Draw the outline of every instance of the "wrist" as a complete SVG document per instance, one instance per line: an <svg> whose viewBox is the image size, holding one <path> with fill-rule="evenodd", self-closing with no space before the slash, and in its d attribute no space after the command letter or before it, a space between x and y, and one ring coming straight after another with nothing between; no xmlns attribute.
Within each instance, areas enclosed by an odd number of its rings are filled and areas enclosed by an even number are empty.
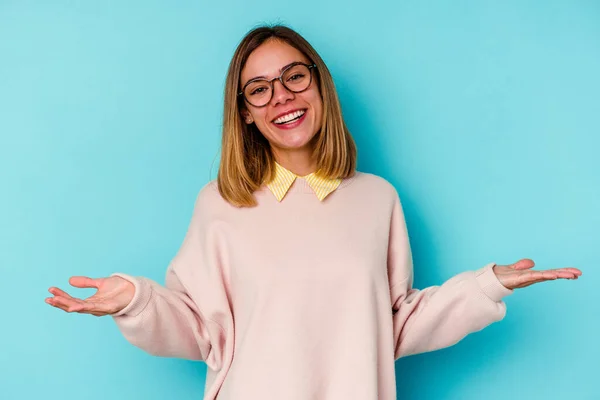
<svg viewBox="0 0 600 400"><path fill-rule="evenodd" d="M497 302L501 301L503 297L507 296L513 293L513 291L502 284L498 278L498 276L495 271L496 263L490 263L479 270L475 272L476 278L483 292L491 299Z"/></svg>
<svg viewBox="0 0 600 400"><path fill-rule="evenodd" d="M126 288L123 292L123 303L127 303L122 308L111 315L115 317L122 316L120 315L136 316L142 312L149 302L152 290L150 283L143 277L135 277L122 273L117 273L110 275L124 279L127 283Z"/></svg>

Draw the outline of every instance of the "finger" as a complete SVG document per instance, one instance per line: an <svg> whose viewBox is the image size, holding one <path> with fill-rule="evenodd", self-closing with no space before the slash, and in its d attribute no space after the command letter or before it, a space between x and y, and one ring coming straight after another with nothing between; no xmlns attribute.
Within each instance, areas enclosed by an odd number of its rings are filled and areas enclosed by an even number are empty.
<svg viewBox="0 0 600 400"><path fill-rule="evenodd" d="M562 268L560 269L554 269L542 271L540 272L550 272L556 274L558 278L571 279L577 278L580 274L577 274L575 269L569 268Z"/></svg>
<svg viewBox="0 0 600 400"><path fill-rule="evenodd" d="M557 279L557 274L553 273L549 271L531 271L520 275L517 279L516 286L527 284L531 284L537 281L552 280Z"/></svg>
<svg viewBox="0 0 600 400"><path fill-rule="evenodd" d="M555 270L560 271L568 271L578 276L580 276L582 275L582 271L576 268L571 267L567 267L565 268L560 268Z"/></svg>
<svg viewBox="0 0 600 400"><path fill-rule="evenodd" d="M50 292L50 293L56 296L62 296L68 298L73 298L69 294L62 290L56 287L52 287L47 290Z"/></svg>
<svg viewBox="0 0 600 400"><path fill-rule="evenodd" d="M567 271L555 271L559 279L577 279L578 276L571 272Z"/></svg>
<svg viewBox="0 0 600 400"><path fill-rule="evenodd" d="M56 297L51 297L45 298L45 302L48 304L53 306L57 308L61 308L61 302L56 300L58 297L54 296Z"/></svg>
<svg viewBox="0 0 600 400"><path fill-rule="evenodd" d="M579 269L571 267L564 267L566 268L562 268L550 269L546 271L564 272L568 272L577 276L583 275L582 274L582 273Z"/></svg>
<svg viewBox="0 0 600 400"><path fill-rule="evenodd" d="M529 259L522 259L517 262L511 265L511 268L518 270L521 270L533 268L535 264L533 260Z"/></svg>
<svg viewBox="0 0 600 400"><path fill-rule="evenodd" d="M81 312L84 308L82 301L74 298L69 299L61 296L56 296L51 299L51 304L57 307L62 309L67 312Z"/></svg>
<svg viewBox="0 0 600 400"><path fill-rule="evenodd" d="M558 272L551 270L546 271L530 271L532 273L524 274L518 278L516 284L514 285L516 288L520 288L532 285L533 284L551 280L562 279L577 279L577 276L571 273L567 272Z"/></svg>
<svg viewBox="0 0 600 400"><path fill-rule="evenodd" d="M95 316L103 316L108 314L105 312L101 312L88 310L89 307L87 307L83 304L73 306L74 302L73 303L70 299L66 299L58 297L52 298L46 298L45 301L49 304L66 312L76 312L80 313L91 314Z"/></svg>
<svg viewBox="0 0 600 400"><path fill-rule="evenodd" d="M533 281L528 281L520 285L516 286L516 288L521 288L529 286L533 284L534 284L547 281L550 280L554 280L556 279L552 279L540 278L542 279L531 280ZM577 279L577 277L573 278L569 278L572 279ZM558 279L560 279L559 277Z"/></svg>
<svg viewBox="0 0 600 400"><path fill-rule="evenodd" d="M67 311L68 306L71 304L71 300L66 298L64 298L61 296L57 296L53 297L47 298L44 300L49 304L56 308L63 309L61 310Z"/></svg>
<svg viewBox="0 0 600 400"><path fill-rule="evenodd" d="M88 277L82 276L72 276L69 280L69 282L72 286L80 288L98 288L99 284L96 280Z"/></svg>
<svg viewBox="0 0 600 400"><path fill-rule="evenodd" d="M531 271L531 272L520 277L517 286L522 287L528 286L537 283L545 281L549 281L558 279L558 275L550 271Z"/></svg>

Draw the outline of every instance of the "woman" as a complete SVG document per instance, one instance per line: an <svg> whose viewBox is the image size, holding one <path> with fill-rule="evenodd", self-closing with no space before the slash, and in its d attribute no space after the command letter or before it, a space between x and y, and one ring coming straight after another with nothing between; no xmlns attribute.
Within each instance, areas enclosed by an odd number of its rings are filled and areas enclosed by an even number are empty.
<svg viewBox="0 0 600 400"><path fill-rule="evenodd" d="M318 400L395 400L394 360L400 357L447 347L505 316L505 305L501 300L515 289L554 278L575 279L582 273L574 268L532 272L533 262L527 259L503 267L491 262L478 270L461 273L440 286L417 290L412 288L413 274L411 251L400 199L394 187L381 177L356 171L356 146L345 125L331 75L319 55L301 36L287 27L257 27L246 35L233 56L226 79L222 154L218 179L207 184L197 197L191 222L180 250L167 268L166 288L146 278L117 273L105 278L71 277L71 286L98 289L96 294L85 300L74 298L56 287L46 302L65 311L112 316L127 340L150 353L159 356L204 360L208 366L205 399Z"/></svg>

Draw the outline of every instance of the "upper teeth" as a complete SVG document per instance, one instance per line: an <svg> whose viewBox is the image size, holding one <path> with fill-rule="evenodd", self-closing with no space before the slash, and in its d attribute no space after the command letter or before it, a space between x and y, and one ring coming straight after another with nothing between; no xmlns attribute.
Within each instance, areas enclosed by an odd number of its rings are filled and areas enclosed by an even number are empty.
<svg viewBox="0 0 600 400"><path fill-rule="evenodd" d="M306 112L303 110L299 110L282 116L274 120L274 122L279 124L284 123L299 117L303 115Z"/></svg>

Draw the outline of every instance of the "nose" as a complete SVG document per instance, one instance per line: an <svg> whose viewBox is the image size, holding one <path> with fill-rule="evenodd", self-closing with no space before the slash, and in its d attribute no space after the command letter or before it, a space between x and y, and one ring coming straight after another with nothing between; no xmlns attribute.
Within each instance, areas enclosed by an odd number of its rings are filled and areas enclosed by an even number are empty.
<svg viewBox="0 0 600 400"><path fill-rule="evenodd" d="M289 100L294 98L294 94L285 87L282 82L277 79L273 82L273 95L271 101L272 105L283 104Z"/></svg>

